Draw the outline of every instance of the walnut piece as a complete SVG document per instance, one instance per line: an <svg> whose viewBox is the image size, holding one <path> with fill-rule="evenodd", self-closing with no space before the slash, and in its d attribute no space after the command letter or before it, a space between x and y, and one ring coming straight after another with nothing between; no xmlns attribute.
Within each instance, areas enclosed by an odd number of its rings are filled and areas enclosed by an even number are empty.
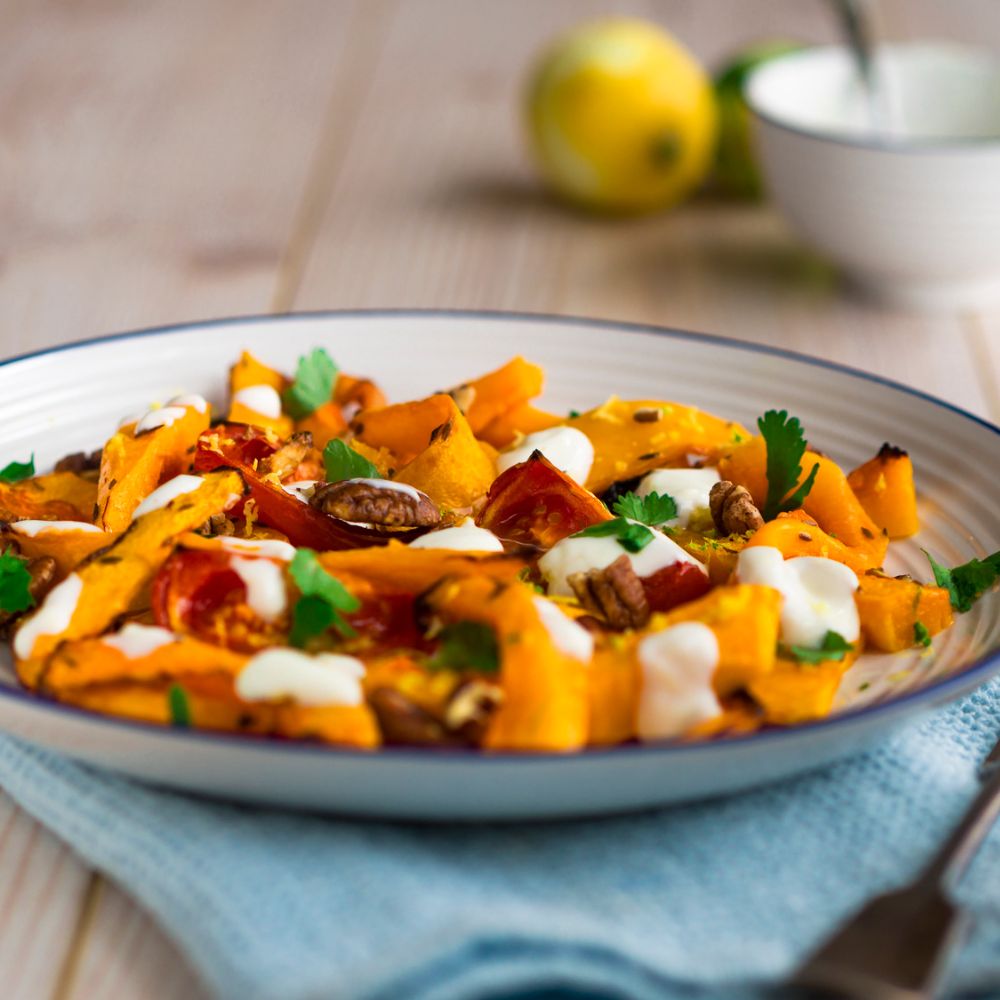
<svg viewBox="0 0 1000 1000"><path fill-rule="evenodd" d="M721 481L713 485L709 496L711 514L717 530L724 535L742 534L756 530L764 525L764 520L754 503L751 495L747 489L728 481Z"/></svg>
<svg viewBox="0 0 1000 1000"><path fill-rule="evenodd" d="M197 534L208 537L225 536L231 536L235 534L235 523L223 513L218 513L210 516L200 527L195 530Z"/></svg>
<svg viewBox="0 0 1000 1000"><path fill-rule="evenodd" d="M270 455L260 461L258 465L258 471L261 475L276 474L279 478L283 479L292 474L302 462L306 460L313 449L313 438L311 432L304 431L291 434L287 442Z"/></svg>
<svg viewBox="0 0 1000 1000"><path fill-rule="evenodd" d="M411 488L400 489L390 485L380 486L371 482L346 480L340 482L323 484L316 487L310 500L311 505L324 512L344 520L389 527L421 527L437 525L442 517L432 499L415 489L416 497L411 494Z"/></svg>
<svg viewBox="0 0 1000 1000"><path fill-rule="evenodd" d="M640 579L635 572L627 555L623 554L607 567L570 575L567 580L583 607L592 613L600 614L615 629L639 628L646 624L650 616L650 608Z"/></svg>

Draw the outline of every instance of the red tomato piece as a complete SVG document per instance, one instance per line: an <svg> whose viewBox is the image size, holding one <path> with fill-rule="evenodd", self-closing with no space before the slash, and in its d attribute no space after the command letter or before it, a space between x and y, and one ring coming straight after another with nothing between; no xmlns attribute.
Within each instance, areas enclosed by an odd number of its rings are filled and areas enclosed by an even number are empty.
<svg viewBox="0 0 1000 1000"><path fill-rule="evenodd" d="M558 541L587 527L611 519L611 514L599 499L554 466L536 450L529 459L506 470L491 485L486 502L477 519L477 524L490 530L499 537L512 542L550 548Z"/></svg>
<svg viewBox="0 0 1000 1000"><path fill-rule="evenodd" d="M701 597L711 589L712 585L708 577L699 567L689 563L677 562L641 579L651 610L655 612L667 611L679 605Z"/></svg>

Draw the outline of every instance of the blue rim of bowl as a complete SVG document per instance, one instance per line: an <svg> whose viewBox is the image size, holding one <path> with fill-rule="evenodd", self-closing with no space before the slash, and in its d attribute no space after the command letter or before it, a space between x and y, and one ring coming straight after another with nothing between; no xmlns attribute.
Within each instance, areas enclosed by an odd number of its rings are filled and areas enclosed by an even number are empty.
<svg viewBox="0 0 1000 1000"><path fill-rule="evenodd" d="M878 152L901 154L955 154L979 150L1000 151L1000 134L978 136L908 139L881 139L838 132L833 130L813 129L787 122L762 109L751 97L753 77L778 63L819 51L845 50L843 45L820 45L806 47L771 57L750 72L743 86L743 98L752 114L761 121L785 132L806 138L838 145ZM974 49L977 53L992 60L1000 74L1000 60L987 49Z"/></svg>
<svg viewBox="0 0 1000 1000"><path fill-rule="evenodd" d="M74 718L85 723L183 741L286 754L333 756L361 761L414 760L443 764L475 762L508 764L539 762L566 764L616 756L705 754L746 746L755 747L785 743L857 724L876 716L887 719L920 704L929 710L969 693L1000 670L1000 647L952 674L915 691L809 723L698 742L664 741L583 749L569 753L483 751L475 748L432 749L388 747L372 751L295 741L273 736L173 727L106 715L48 699L22 688L0 686L0 698L25 703L39 711ZM1000 437L1000 427L936 396L873 373L789 350L718 335L626 321L567 315L495 310L386 308L370 309L323 310L237 316L159 326L99 336L26 353L0 361L0 369L24 361L119 340L161 336L195 330L307 320L367 318L455 319L542 323L565 326L583 326L646 334L682 341L705 342L748 353L764 354L840 373L898 391L958 415Z"/></svg>

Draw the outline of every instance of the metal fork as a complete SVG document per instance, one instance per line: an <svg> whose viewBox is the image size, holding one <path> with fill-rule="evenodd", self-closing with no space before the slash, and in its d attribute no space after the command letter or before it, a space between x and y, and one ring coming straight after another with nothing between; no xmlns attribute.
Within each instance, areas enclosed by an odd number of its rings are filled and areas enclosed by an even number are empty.
<svg viewBox="0 0 1000 1000"><path fill-rule="evenodd" d="M948 957L963 938L970 919L951 899L952 890L964 873L1000 813L1000 739L980 768L982 786L960 823L913 883L872 899L841 927L799 968L788 983L793 995L828 996L866 1000L926 1000L936 995Z"/></svg>

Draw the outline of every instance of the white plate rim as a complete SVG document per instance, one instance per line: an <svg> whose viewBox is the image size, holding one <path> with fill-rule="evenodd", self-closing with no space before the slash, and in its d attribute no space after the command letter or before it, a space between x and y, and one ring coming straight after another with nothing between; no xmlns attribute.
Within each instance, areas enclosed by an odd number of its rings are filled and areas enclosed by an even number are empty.
<svg viewBox="0 0 1000 1000"><path fill-rule="evenodd" d="M484 763L575 761L583 762L605 757L700 754L745 746L777 745L877 716L888 719L921 705L928 709L953 701L1000 673L1000 646L961 669L926 686L877 703L846 710L820 720L712 740L683 742L661 741L606 747L586 747L571 753L486 751L476 748L426 748L384 747L368 750L290 740L283 737L167 726L103 714L43 697L25 689L0 685L0 698L24 703L54 716L68 716L120 730L153 733L177 740L253 748L258 752L371 760L375 758L464 764L472 760ZM24 361L109 342L159 336L186 331L255 324L265 325L298 319L431 318L439 317L516 323L523 322L602 328L667 337L674 340L705 342L751 354L765 354L837 372L893 389L948 411L1000 437L1000 426L941 398L889 378L839 363L783 348L719 335L639 322L525 311L398 307L307 310L290 312L237 315L133 329L59 344L0 360L0 369Z"/></svg>

